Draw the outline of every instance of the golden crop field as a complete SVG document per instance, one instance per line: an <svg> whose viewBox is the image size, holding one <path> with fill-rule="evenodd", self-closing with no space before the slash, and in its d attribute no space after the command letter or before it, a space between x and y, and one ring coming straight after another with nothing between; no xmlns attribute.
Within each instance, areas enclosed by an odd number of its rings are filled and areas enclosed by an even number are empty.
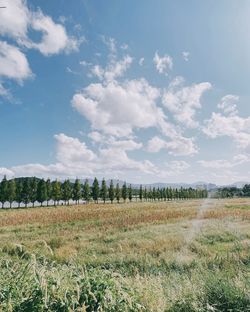
<svg viewBox="0 0 250 312"><path fill-rule="evenodd" d="M0 211L0 242L2 273L0 280L0 308L4 311L250 311L250 199L206 199L198 200L163 202L145 202L118 204L90 204L86 205L4 210ZM33 292L39 290L35 297Z"/></svg>

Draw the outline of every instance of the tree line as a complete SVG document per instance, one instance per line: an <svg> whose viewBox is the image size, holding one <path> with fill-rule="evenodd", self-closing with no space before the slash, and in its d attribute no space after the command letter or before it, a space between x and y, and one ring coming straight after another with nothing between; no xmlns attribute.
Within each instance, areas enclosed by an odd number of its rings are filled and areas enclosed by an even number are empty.
<svg viewBox="0 0 250 312"><path fill-rule="evenodd" d="M95 177L91 186L87 178L83 184L77 178L73 183L68 179L62 182L58 180L51 181L50 179L45 180L34 177L16 178L7 180L6 175L0 183L0 202L3 209L8 202L11 209L15 201L20 208L22 203L27 207L29 203L34 207L37 202L42 206L47 204L47 207L52 200L55 206L63 203L69 206L70 200L74 200L76 204L79 204L80 200L87 202L91 201L98 203L100 200L104 203L109 200L112 204L115 200L118 204L122 200L123 202L135 200L141 201L180 200L198 198L203 198L207 197L207 190L203 189L183 188L178 189L169 187L166 188L144 187L141 184L139 188L133 188L131 184L127 185L125 181L120 187L119 183L114 184L112 179L108 186L104 178L100 183Z"/></svg>
<svg viewBox="0 0 250 312"><path fill-rule="evenodd" d="M232 187L223 187L218 189L215 195L215 197L220 198L225 198L242 197L250 197L250 184L245 184L242 188Z"/></svg>

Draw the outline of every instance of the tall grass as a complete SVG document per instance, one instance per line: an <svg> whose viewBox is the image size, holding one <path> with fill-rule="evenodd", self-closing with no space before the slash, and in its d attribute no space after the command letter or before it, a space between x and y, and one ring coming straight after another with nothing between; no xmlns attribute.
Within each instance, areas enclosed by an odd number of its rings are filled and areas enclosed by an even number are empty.
<svg viewBox="0 0 250 312"><path fill-rule="evenodd" d="M250 224L249 220L250 204L247 199L229 200L212 200L203 215L198 213L202 202L197 200L178 202L140 203L113 205L96 205L33 209L0 212L0 311L69 311L132 311L173 312L179 311L192 312L233 312L250 312ZM197 218L203 222L194 230L194 225Z"/></svg>
<svg viewBox="0 0 250 312"><path fill-rule="evenodd" d="M75 264L65 265L61 265L46 262L40 263L33 258L26 262L1 261L0 289L0 308L4 311L22 312L39 311L58 311L62 312L71 311L110 311L114 312L133 311L145 311L145 309L139 302L139 297L135 290L132 291L123 278L119 275L106 270L90 269L88 270Z"/></svg>

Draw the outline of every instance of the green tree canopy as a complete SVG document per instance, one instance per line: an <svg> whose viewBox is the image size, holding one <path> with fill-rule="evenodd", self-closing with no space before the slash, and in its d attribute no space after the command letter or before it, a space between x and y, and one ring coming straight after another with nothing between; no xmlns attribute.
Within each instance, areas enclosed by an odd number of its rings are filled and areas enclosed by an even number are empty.
<svg viewBox="0 0 250 312"><path fill-rule="evenodd" d="M100 191L99 187L99 183L96 177L95 177L93 182L92 189L92 197L94 201L98 203L99 195Z"/></svg>
<svg viewBox="0 0 250 312"><path fill-rule="evenodd" d="M111 203L113 203L115 197L115 193L113 181L112 179L110 182L109 191L108 189L109 196L109 200L110 198Z"/></svg>

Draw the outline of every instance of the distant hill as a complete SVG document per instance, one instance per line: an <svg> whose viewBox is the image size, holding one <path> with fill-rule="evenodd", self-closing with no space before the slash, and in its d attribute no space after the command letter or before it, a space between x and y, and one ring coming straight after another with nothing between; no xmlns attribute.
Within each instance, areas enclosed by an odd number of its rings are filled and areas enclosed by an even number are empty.
<svg viewBox="0 0 250 312"><path fill-rule="evenodd" d="M217 188L219 187L215 184L200 181L193 183L186 183L182 182L178 183L160 183L162 182L156 183L146 183L148 184L142 183L143 188L154 188L152 187L159 188L168 188L166 187L176 188L178 189L182 187L185 188L190 188L188 187L197 188L205 188L208 190L212 190ZM123 180L113 179L113 182L115 186L118 182L120 185L120 186L124 184L125 181ZM131 183L132 186L135 189L140 187L140 184ZM93 182L93 179L88 179L90 186ZM109 179L110 180L106 180L107 185L109 185L111 180ZM85 179L81 179L81 183L84 183ZM130 183L128 182L126 182L128 186ZM100 178L99 183L101 183L101 179Z"/></svg>

